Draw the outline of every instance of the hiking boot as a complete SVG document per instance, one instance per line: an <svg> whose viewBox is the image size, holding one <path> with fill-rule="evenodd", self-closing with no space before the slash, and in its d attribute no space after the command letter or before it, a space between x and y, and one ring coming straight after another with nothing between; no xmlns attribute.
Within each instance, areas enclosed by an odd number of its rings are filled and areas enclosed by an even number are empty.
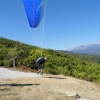
<svg viewBox="0 0 100 100"><path fill-rule="evenodd" d="M40 74L43 76L43 73Z"/></svg>
<svg viewBox="0 0 100 100"><path fill-rule="evenodd" d="M37 76L39 73L40 72L37 72Z"/></svg>

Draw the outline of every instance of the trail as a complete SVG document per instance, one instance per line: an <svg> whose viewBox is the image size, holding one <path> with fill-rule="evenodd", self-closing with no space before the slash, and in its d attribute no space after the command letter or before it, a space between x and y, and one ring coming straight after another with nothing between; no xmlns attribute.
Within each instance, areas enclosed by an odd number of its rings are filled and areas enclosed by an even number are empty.
<svg viewBox="0 0 100 100"><path fill-rule="evenodd" d="M26 72L28 73L19 71L13 70L11 70L7 68L0 68L0 80L2 78L6 79L7 78L15 78L28 77L40 77L35 74L37 73L32 73Z"/></svg>
<svg viewBox="0 0 100 100"><path fill-rule="evenodd" d="M91 99L92 100L100 100L100 84L93 83L71 77L69 77L61 75L56 75L44 74L44 76L43 77L34 73L30 73L15 71L3 68L4 69L0 68L0 100L89 100L90 97ZM89 99L76 99L70 98L65 94L69 94L67 93L76 93L80 95L81 97L82 98L87 98Z"/></svg>

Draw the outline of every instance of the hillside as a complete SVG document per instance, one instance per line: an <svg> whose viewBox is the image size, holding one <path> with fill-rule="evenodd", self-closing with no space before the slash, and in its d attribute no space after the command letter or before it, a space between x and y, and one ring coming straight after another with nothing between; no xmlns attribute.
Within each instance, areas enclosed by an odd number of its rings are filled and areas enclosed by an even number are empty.
<svg viewBox="0 0 100 100"><path fill-rule="evenodd" d="M60 50L60 52L64 52L63 53L74 55L73 56L84 61L87 61L91 63L96 63L100 64L100 56L98 55L87 54L75 53L73 52Z"/></svg>
<svg viewBox="0 0 100 100"><path fill-rule="evenodd" d="M20 43L20 42L7 39L3 38L0 38L0 52L1 50L0 57L0 66L13 67L29 69L30 67L30 70L35 71L37 70L37 68L35 64L36 59L39 57L40 57L42 51L43 56L44 56L48 58L48 60L45 64L44 67L44 71L45 73L58 74L62 74L66 76L71 76L83 79L89 81L100 82L100 64L97 64L95 61L94 63L92 62L86 61L79 58L72 54L67 54L57 51L49 49L43 49L33 46L27 45L29 44ZM16 62L15 65L14 67L13 62L14 58Z"/></svg>

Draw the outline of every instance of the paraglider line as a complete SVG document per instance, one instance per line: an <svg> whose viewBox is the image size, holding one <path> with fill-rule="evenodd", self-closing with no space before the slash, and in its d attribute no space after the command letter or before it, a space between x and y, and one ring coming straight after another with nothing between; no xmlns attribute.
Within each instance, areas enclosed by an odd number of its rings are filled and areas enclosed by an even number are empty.
<svg viewBox="0 0 100 100"><path fill-rule="evenodd" d="M41 51L41 55L42 57L43 50L44 38L44 29L45 25L46 13L46 8L47 0L45 2L45 9L43 21L42 34L42 46Z"/></svg>

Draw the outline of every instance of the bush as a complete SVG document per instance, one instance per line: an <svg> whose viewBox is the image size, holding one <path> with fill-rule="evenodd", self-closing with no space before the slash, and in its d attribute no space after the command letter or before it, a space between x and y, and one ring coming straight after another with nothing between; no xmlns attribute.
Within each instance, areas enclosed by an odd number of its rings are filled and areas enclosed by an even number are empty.
<svg viewBox="0 0 100 100"><path fill-rule="evenodd" d="M0 60L0 66L4 66L4 64L3 60Z"/></svg>
<svg viewBox="0 0 100 100"><path fill-rule="evenodd" d="M10 60L4 60L3 62L5 67L13 67L12 61Z"/></svg>

